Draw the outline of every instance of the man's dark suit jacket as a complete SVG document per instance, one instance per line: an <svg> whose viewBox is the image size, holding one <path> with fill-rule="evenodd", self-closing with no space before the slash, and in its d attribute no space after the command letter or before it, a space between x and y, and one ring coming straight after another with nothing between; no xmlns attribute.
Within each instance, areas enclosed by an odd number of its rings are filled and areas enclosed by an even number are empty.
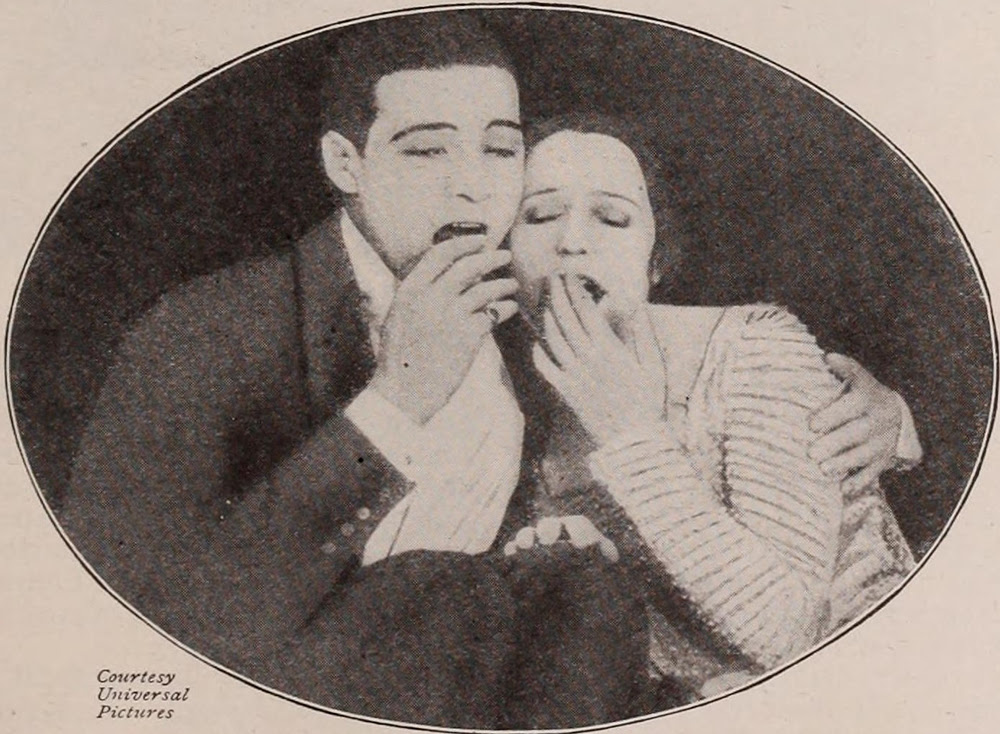
<svg viewBox="0 0 1000 734"><path fill-rule="evenodd" d="M630 679L642 673L647 642L638 594L620 593L619 571L591 564L586 557L558 560L537 558L501 581L490 564L462 554L428 554L424 565L399 557L359 572L364 545L380 521L410 485L341 412L367 384L374 368L363 300L341 239L339 217L333 215L315 228L290 251L233 266L167 293L124 338L77 451L60 522L86 561L112 589L171 636L218 663L301 697L360 713L436 724L491 728L512 711L527 711L527 725L561 728L605 721L630 702ZM527 520L554 394L530 373L530 338L509 322L497 334L526 422L522 472L497 543ZM519 602L541 614L510 627ZM509 705L501 697L511 674L522 676ZM397 654L387 668L379 667L380 645ZM341 676L337 665L358 668Z"/></svg>
<svg viewBox="0 0 1000 734"><path fill-rule="evenodd" d="M340 412L368 381L374 366L361 296L341 240L339 218L333 215L286 252L234 266L168 293L125 337L75 456L71 485L60 520L79 551L113 590L171 635L214 660L237 669L287 642L309 619L332 589L355 569L369 534L407 489L407 482Z"/></svg>

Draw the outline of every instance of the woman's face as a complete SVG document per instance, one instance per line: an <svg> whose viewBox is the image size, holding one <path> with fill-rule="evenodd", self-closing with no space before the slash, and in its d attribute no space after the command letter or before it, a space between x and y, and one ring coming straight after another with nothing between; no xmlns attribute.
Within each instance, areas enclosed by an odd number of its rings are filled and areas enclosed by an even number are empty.
<svg viewBox="0 0 1000 734"><path fill-rule="evenodd" d="M634 153L618 139L602 134L561 131L536 144L526 163L525 192L510 236L514 273L521 285L519 300L528 313L538 317L545 298L547 277L559 273L579 278L610 321L631 314L648 296L648 265L655 238L655 225L644 176Z"/></svg>

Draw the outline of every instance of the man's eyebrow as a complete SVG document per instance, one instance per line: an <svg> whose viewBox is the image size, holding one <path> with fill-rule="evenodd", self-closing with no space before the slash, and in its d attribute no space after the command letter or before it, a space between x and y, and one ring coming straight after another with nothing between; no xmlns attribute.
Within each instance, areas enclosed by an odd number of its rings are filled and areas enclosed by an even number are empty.
<svg viewBox="0 0 1000 734"><path fill-rule="evenodd" d="M445 122L432 122L428 123L420 123L409 126L395 133L390 139L391 144L410 134L421 131L448 130L457 130L457 127L453 124Z"/></svg>
<svg viewBox="0 0 1000 734"><path fill-rule="evenodd" d="M514 120L506 119L494 119L487 125L487 129L495 127L503 127L512 129L519 132L522 132L522 125Z"/></svg>

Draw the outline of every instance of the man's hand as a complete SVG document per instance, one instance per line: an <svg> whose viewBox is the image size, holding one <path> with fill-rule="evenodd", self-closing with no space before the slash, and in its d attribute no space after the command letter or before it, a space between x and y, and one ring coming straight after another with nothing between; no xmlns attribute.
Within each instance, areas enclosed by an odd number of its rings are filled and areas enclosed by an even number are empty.
<svg viewBox="0 0 1000 734"><path fill-rule="evenodd" d="M484 310L489 304L499 323L511 317L518 308L510 298L517 289L517 282L510 278L483 281L485 275L510 263L509 250L481 251L485 239L479 235L453 238L431 248L399 286L382 331L378 364L370 386L420 425L424 424L445 404L464 379L483 340L496 323Z"/></svg>
<svg viewBox="0 0 1000 734"><path fill-rule="evenodd" d="M810 421L811 430L821 435L810 447L809 454L828 476L844 480L844 491L854 491L874 481L881 473L894 465L902 422L902 411L898 396L891 390L879 382L855 360L842 355L831 354L826 357L827 365L844 383L845 389L833 403L814 414Z"/></svg>
<svg viewBox="0 0 1000 734"><path fill-rule="evenodd" d="M619 553L613 541L599 531L588 518L582 515L571 515L558 517L547 517L540 519L535 527L529 526L521 529L504 547L504 555L511 556L522 550L528 550L537 544L550 546L558 542L568 542L576 548L581 549L597 546L605 558L611 562L618 562Z"/></svg>

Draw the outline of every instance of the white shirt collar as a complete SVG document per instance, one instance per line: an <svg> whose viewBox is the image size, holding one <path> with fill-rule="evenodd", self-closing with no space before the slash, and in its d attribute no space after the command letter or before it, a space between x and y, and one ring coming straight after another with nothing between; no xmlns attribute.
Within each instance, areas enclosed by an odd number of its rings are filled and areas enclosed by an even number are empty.
<svg viewBox="0 0 1000 734"><path fill-rule="evenodd" d="M340 224L343 241L361 293L367 298L370 315L373 320L372 327L378 329L384 323L392 303L398 283L397 279L374 248L365 238L345 211L341 213Z"/></svg>
<svg viewBox="0 0 1000 734"><path fill-rule="evenodd" d="M524 420L515 399L504 383L502 359L496 344L489 338L485 340L462 383L442 409L424 426L417 426L373 390L365 390L347 407L346 414L394 466L415 482L415 486L378 525L366 543L363 563L368 564L394 553L420 549L482 553L494 542L519 476ZM368 301L370 339L375 354L379 349L379 331L389 312L399 281L344 211L340 223L343 241L360 290Z"/></svg>

